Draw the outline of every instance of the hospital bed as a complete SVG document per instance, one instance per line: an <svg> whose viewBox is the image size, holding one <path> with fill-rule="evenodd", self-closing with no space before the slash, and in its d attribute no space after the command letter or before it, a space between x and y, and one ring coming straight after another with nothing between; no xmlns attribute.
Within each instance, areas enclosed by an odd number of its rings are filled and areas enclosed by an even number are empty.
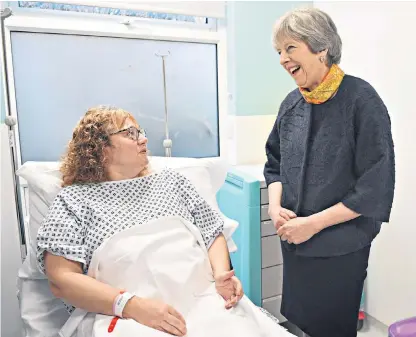
<svg viewBox="0 0 416 337"><path fill-rule="evenodd" d="M47 281L37 268L35 251L36 247L36 234L40 224L55 196L61 188L61 182L58 162L27 162L16 172L22 181L24 188L24 197L26 201L26 224L28 228L28 252L27 257L19 271L18 278L18 295L25 334L25 337L55 336L67 320L69 316L62 302L52 295ZM193 183L200 194L216 209L220 211L217 201L217 195L221 201L221 193L217 192L223 187L223 183L229 170L224 161L218 158L203 159L151 157L150 164L154 170L159 170L164 167L170 167L184 174ZM238 227L238 222L225 216L225 227L224 234L227 240L231 255L238 250L232 237ZM240 264L238 268L244 268Z"/></svg>
<svg viewBox="0 0 416 337"><path fill-rule="evenodd" d="M25 337L46 336L53 336L58 332L69 316L62 302L51 294L48 283L44 275L39 272L36 263L36 237L39 226L55 196L61 188L61 182L58 162L26 162L16 173L21 179L25 203L25 225L27 229L27 256L18 274L18 296L25 333ZM196 186L198 190L211 204L214 208L218 207L215 201L215 191L219 189L226 172L226 165L220 159L201 159L152 157L150 164L155 170L165 167L171 167L186 175ZM236 221L227 218L225 227L229 238L237 227ZM230 238L229 243L230 250L234 251L236 247Z"/></svg>

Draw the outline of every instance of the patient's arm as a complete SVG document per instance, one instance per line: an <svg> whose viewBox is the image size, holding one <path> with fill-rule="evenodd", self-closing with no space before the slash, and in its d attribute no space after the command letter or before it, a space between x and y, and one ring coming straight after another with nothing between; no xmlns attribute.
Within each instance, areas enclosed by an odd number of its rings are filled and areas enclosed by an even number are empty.
<svg viewBox="0 0 416 337"><path fill-rule="evenodd" d="M98 281L88 276L83 274L81 263L68 260L68 259L45 252L45 262L46 274L49 280L52 293L57 297L65 300L76 307L81 308L90 312L100 313L109 315L113 315L113 302L120 292L120 290Z"/></svg>
<svg viewBox="0 0 416 337"><path fill-rule="evenodd" d="M83 274L81 264L62 257L45 252L45 264L46 274L50 282L52 293L57 297L65 300L75 306L90 312L100 313L108 315L113 315L113 302L120 292L120 289L116 289L93 278ZM139 298L135 296L127 302L123 312L123 317L133 319L140 323L159 330L178 336L183 336L186 332L186 324L183 316L170 306L160 301L151 299Z"/></svg>
<svg viewBox="0 0 416 337"><path fill-rule="evenodd" d="M226 271L230 271L230 260L228 248L226 240L222 232L214 241L209 248L208 253L210 261L213 271L214 277L217 275L222 273Z"/></svg>
<svg viewBox="0 0 416 337"><path fill-rule="evenodd" d="M213 242L208 251L209 257L213 271L217 292L226 300L225 307L229 309L238 303L244 294L241 283L234 274L234 271L230 271L230 262L229 253L226 240L223 234L220 234Z"/></svg>

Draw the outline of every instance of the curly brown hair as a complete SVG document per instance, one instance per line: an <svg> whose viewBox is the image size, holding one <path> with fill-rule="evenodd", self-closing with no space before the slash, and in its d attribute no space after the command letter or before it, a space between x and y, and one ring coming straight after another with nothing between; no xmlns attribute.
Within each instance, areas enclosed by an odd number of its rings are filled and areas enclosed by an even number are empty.
<svg viewBox="0 0 416 337"><path fill-rule="evenodd" d="M139 126L132 114L120 108L104 106L97 106L89 109L80 120L74 129L72 139L69 143L65 154L62 159L60 170L63 176L63 187L78 183L95 183L107 181L108 177L105 168L107 160L105 155L104 148L112 145L109 137L110 133L120 130L124 125L127 119L131 120L137 128Z"/></svg>

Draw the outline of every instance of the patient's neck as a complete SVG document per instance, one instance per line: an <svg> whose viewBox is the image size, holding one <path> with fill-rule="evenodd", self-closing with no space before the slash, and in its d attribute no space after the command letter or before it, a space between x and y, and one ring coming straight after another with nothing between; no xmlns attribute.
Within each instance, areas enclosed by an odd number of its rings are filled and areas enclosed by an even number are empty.
<svg viewBox="0 0 416 337"><path fill-rule="evenodd" d="M140 173L144 168L144 167L139 168L135 167L130 167L115 165L109 165L107 169L107 174L108 180L113 181L131 179L138 177Z"/></svg>

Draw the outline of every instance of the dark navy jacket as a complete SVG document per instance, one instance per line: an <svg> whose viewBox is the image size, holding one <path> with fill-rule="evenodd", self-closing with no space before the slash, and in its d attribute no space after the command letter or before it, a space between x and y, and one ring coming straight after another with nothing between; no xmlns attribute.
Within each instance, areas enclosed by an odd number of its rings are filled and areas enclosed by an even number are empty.
<svg viewBox="0 0 416 337"><path fill-rule="evenodd" d="M361 215L356 219L325 229L306 242L298 245L283 243L284 248L295 249L298 255L320 257L341 255L356 251L370 244L380 230L382 222L388 222L393 200L395 180L395 161L390 119L384 103L371 85L361 79L346 74L338 91L332 99L320 105L311 105L304 100L298 89L291 92L282 103L275 123L266 144L267 161L265 165L264 174L267 185L278 181L282 183L283 189L281 204L285 208L292 210L299 216L307 216L319 212L340 202Z"/></svg>

